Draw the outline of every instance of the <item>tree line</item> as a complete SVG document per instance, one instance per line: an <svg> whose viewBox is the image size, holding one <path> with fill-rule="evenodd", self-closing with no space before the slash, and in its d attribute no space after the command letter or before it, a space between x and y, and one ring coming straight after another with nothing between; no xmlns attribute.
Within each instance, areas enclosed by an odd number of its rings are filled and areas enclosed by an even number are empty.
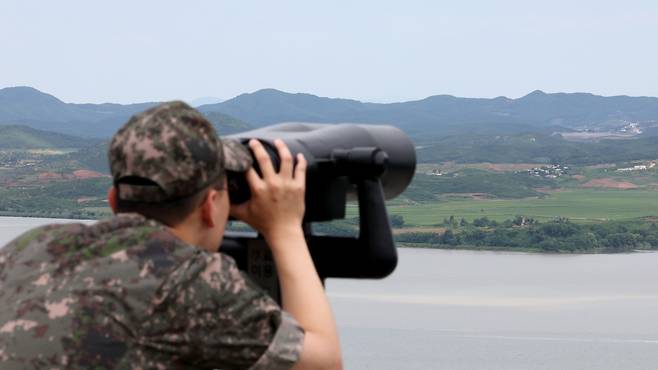
<svg viewBox="0 0 658 370"><path fill-rule="evenodd" d="M658 227L655 222L650 220L612 221L594 224L579 224L562 217L548 222L539 222L531 218L517 216L517 217L500 222L483 217L469 222L464 219L458 221L453 217L444 220L443 224L446 228L444 232L417 232L403 233L396 236L396 241L403 243L420 243L432 247L445 248L472 247L484 249L498 248L552 252L624 252L641 249L658 249Z"/></svg>

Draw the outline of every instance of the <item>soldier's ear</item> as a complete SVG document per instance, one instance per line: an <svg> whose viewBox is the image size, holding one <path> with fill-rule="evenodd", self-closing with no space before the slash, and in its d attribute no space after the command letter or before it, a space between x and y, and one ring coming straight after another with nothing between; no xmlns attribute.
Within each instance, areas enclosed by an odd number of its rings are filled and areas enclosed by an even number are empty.
<svg viewBox="0 0 658 370"><path fill-rule="evenodd" d="M117 208L118 210L117 204L116 189L113 185L108 190L108 192L107 196L108 202L114 214L118 213Z"/></svg>
<svg viewBox="0 0 658 370"><path fill-rule="evenodd" d="M205 195L202 202L200 206L200 212L201 219L205 226L212 228L214 227L216 222L215 217L214 206L215 208L214 199L216 195L216 191L210 189Z"/></svg>

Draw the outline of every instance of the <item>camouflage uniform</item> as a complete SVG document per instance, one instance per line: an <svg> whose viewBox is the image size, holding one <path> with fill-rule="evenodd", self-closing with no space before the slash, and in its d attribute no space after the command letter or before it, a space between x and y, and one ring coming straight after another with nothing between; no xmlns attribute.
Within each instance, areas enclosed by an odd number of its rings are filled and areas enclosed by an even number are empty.
<svg viewBox="0 0 658 370"><path fill-rule="evenodd" d="M98 369L278 369L291 367L299 358L304 334L296 321L240 272L231 258L220 253L209 253L182 241L172 234L166 226L137 214L120 214L110 219L88 226L80 224L51 225L29 231L0 250L0 369L61 369L65 368ZM150 179L155 184L130 181L120 194L132 200L153 199L175 199L194 189L195 185L185 184L175 172ZM143 146L137 152L138 162L152 160L166 166L169 156L157 150L158 145L147 136L135 144ZM194 181L204 186L216 175L205 169L185 172L179 165L178 172L194 177ZM198 146L190 151L189 142L172 152L179 159L195 151L207 156ZM116 165L112 151L117 149L113 146L109 151L115 181L122 178L116 175L128 166ZM225 157L235 160L236 155L218 143ZM245 160L236 160L233 170L247 167ZM128 176L138 176L150 172L132 169Z"/></svg>

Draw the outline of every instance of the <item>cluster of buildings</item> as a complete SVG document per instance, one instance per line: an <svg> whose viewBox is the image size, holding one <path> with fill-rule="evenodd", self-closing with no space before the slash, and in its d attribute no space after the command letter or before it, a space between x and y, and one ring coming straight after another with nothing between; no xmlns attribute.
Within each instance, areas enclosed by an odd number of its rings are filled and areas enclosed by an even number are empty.
<svg viewBox="0 0 658 370"><path fill-rule="evenodd" d="M616 169L617 172L623 172L640 171L644 171L655 167L657 162L653 161L646 165L634 165L633 167L629 167Z"/></svg>
<svg viewBox="0 0 658 370"><path fill-rule="evenodd" d="M12 156L6 156L0 155L0 168L5 169L15 169L33 167L40 163L42 161L35 159L29 159L19 158Z"/></svg>
<svg viewBox="0 0 658 370"><path fill-rule="evenodd" d="M535 177L550 178L557 178L564 175L568 174L569 166L563 166L559 164L555 164L553 165L544 166L540 167L537 167L527 170L528 174Z"/></svg>
<svg viewBox="0 0 658 370"><path fill-rule="evenodd" d="M640 128L639 123L628 123L618 131L622 133L632 134L634 135L641 134L642 132Z"/></svg>

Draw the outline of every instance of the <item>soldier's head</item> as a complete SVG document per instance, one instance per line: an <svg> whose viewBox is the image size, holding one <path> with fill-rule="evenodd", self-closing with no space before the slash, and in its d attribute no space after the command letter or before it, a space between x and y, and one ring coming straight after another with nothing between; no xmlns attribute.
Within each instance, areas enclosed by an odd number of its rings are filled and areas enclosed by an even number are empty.
<svg viewBox="0 0 658 370"><path fill-rule="evenodd" d="M132 117L113 137L109 147L109 159L113 182L109 198L114 212L135 212L174 228L197 212L201 212L200 217L212 217L221 223L221 232L228 216L228 196L226 190L226 171L245 172L252 164L251 155L245 147L236 141L219 138L211 124L203 115L183 102L175 101L156 106Z"/></svg>

